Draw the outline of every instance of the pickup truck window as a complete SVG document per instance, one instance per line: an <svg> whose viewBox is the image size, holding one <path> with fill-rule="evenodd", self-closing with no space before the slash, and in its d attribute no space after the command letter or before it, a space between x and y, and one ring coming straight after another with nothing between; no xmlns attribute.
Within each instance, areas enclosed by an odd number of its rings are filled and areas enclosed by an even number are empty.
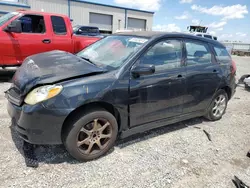
<svg viewBox="0 0 250 188"><path fill-rule="evenodd" d="M1 26L11 19L15 16L19 14L18 12L10 12L12 13L8 13L0 17L0 26Z"/></svg>
<svg viewBox="0 0 250 188"><path fill-rule="evenodd" d="M35 15L25 15L18 19L21 21L22 28L22 32L25 33L44 33L46 32L44 20L43 16Z"/></svg>
<svg viewBox="0 0 250 188"><path fill-rule="evenodd" d="M60 35L66 35L67 33L66 25L65 22L63 18L58 16L51 16L51 19L54 33Z"/></svg>

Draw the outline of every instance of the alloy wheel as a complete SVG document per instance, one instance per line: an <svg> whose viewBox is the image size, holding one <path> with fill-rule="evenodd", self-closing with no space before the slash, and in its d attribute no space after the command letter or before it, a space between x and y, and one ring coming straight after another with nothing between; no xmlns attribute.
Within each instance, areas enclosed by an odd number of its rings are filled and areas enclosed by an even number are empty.
<svg viewBox="0 0 250 188"><path fill-rule="evenodd" d="M226 109L226 97L223 95L219 95L214 101L214 105L212 111L213 115L216 117L221 117L224 113Z"/></svg>
<svg viewBox="0 0 250 188"><path fill-rule="evenodd" d="M80 131L77 138L77 146L80 152L86 155L91 155L96 154L100 152L106 147L107 147L109 143L112 136L112 128L110 123L108 120L99 118L101 119L95 119L91 122L83 126Z"/></svg>

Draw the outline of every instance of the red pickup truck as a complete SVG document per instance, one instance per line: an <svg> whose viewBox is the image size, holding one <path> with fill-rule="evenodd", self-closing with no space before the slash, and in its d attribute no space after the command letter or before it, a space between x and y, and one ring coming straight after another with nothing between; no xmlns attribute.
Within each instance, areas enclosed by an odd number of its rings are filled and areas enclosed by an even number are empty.
<svg viewBox="0 0 250 188"><path fill-rule="evenodd" d="M77 36L73 34L72 24L68 16L50 13L29 11L15 11L17 12L12 12L0 17L0 67L15 66L22 64L23 60L28 56L39 53L55 50L59 50L66 51L72 53L76 53L91 44L100 39L100 37Z"/></svg>

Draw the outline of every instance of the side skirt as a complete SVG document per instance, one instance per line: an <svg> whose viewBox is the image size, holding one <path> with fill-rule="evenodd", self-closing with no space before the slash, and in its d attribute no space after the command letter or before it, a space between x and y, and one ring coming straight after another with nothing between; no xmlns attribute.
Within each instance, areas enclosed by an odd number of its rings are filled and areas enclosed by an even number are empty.
<svg viewBox="0 0 250 188"><path fill-rule="evenodd" d="M205 115L205 113L204 111L200 111L198 112L194 112L182 115L175 117L164 119L153 122L147 123L139 126L133 127L125 131L121 132L120 137L122 139L131 136L135 134L142 133L146 131L154 129L168 125L172 124L186 120L191 119L196 117L200 117Z"/></svg>

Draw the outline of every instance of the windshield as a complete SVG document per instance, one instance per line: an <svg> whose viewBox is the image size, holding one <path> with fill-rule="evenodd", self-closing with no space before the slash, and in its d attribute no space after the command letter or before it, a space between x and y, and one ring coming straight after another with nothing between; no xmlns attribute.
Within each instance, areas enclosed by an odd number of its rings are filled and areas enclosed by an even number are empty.
<svg viewBox="0 0 250 188"><path fill-rule="evenodd" d="M73 29L74 32L78 31L79 27L80 26L74 26Z"/></svg>
<svg viewBox="0 0 250 188"><path fill-rule="evenodd" d="M95 64L98 66L104 67L108 69L116 69L120 67L130 56L140 49L141 46L149 40L146 38L131 36L107 36L107 37L103 39L98 41L77 54L80 57L86 59Z"/></svg>
<svg viewBox="0 0 250 188"><path fill-rule="evenodd" d="M0 26L1 26L11 19L15 16L19 14L18 12L10 12L12 13L8 13L0 17Z"/></svg>

